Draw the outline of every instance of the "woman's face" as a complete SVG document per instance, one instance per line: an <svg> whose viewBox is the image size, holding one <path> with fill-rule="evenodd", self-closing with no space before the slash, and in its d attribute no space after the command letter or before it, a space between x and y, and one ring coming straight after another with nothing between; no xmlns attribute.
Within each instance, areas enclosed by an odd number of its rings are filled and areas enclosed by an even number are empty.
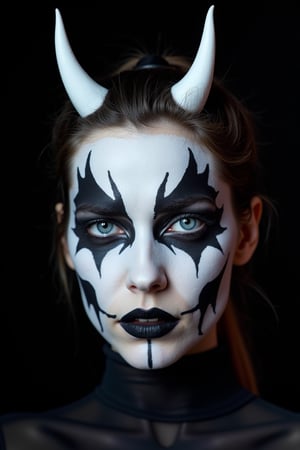
<svg viewBox="0 0 300 450"><path fill-rule="evenodd" d="M194 349L215 325L226 305L228 299L233 258L238 236L238 230L233 210L229 187L219 177L213 157L207 149L198 145L182 131L178 133L173 126L157 127L145 131L114 129L99 132L90 140L81 145L72 162L72 185L70 191L71 210L67 236L67 242L71 260L78 277L83 302L87 315L96 328L118 353L132 366L145 369L166 367Z"/></svg>

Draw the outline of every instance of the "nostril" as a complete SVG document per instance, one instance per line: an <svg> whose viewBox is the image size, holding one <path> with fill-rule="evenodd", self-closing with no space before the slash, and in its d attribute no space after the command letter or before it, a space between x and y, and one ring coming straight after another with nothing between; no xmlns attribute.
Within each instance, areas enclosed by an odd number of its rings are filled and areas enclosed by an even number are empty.
<svg viewBox="0 0 300 450"><path fill-rule="evenodd" d="M128 290L129 290L133 292L137 292L139 290L136 285L132 284L130 284L127 286Z"/></svg>
<svg viewBox="0 0 300 450"><path fill-rule="evenodd" d="M137 282L132 282L132 281L128 283L127 287L130 291L135 292L141 291L144 292L157 292L162 290L166 288L168 283L167 282L167 278L164 274L163 276L161 276L159 280L156 280L152 282L150 281L145 280L141 280Z"/></svg>
<svg viewBox="0 0 300 450"><path fill-rule="evenodd" d="M166 284L164 283L153 283L152 287L151 285L151 290L154 291L159 291L165 288L166 286Z"/></svg>

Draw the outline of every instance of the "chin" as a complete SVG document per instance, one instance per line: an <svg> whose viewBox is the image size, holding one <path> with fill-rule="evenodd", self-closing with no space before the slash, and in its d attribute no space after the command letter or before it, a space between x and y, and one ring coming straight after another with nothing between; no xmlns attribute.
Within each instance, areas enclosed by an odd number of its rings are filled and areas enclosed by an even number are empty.
<svg viewBox="0 0 300 450"><path fill-rule="evenodd" d="M184 348L178 349L178 343L170 346L170 345L154 339L150 341L143 340L143 341L134 343L133 345L129 345L125 348L122 346L112 348L118 352L129 365L138 369L144 370L161 369L169 366L176 362L188 352L188 348Z"/></svg>

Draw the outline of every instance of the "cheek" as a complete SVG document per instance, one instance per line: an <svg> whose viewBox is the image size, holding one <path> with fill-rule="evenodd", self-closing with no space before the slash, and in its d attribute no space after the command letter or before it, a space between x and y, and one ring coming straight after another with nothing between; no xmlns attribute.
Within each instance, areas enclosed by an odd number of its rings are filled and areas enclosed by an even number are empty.
<svg viewBox="0 0 300 450"><path fill-rule="evenodd" d="M185 299L187 305L192 305L198 302L199 296L206 285L216 279L222 271L227 261L226 269L221 284L219 296L224 298L228 295L230 282L230 277L236 237L236 232L234 228L233 232L225 231L217 238L220 244L221 250L212 246L207 246L202 252L198 266L198 276L197 273L197 266L191 256L182 250L175 249L176 255L170 253L167 261L168 275L172 284L181 297Z"/></svg>
<svg viewBox="0 0 300 450"><path fill-rule="evenodd" d="M232 255L233 257L238 241L238 227L236 222L232 214L227 220L225 225L223 225L226 229L222 234L218 236L218 240L222 249L224 255Z"/></svg>
<svg viewBox="0 0 300 450"><path fill-rule="evenodd" d="M87 281L95 286L99 283L100 279L100 275L95 263L92 253L87 249L82 249L73 256L73 260L76 272L81 279Z"/></svg>
<svg viewBox="0 0 300 450"><path fill-rule="evenodd" d="M176 253L168 256L167 258L166 269L170 284L182 299L185 299L185 306L191 306L198 302L199 296L206 284L218 276L224 265L227 257L221 253L218 249L211 247L207 247L202 253L198 267L198 276L197 273L197 266L191 256L182 250L175 249Z"/></svg>
<svg viewBox="0 0 300 450"><path fill-rule="evenodd" d="M101 267L101 276L91 251L85 248L83 248L73 256L73 260L76 273L81 279L90 283L93 288L94 288L98 303L102 305L102 306L110 304L120 289L124 286L126 275L124 260L123 255L119 255L120 248L116 248L107 253L102 262Z"/></svg>

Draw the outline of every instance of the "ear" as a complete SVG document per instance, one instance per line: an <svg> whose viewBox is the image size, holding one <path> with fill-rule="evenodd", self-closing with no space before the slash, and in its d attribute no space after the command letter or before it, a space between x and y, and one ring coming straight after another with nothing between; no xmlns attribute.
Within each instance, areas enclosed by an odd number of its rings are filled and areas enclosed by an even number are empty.
<svg viewBox="0 0 300 450"><path fill-rule="evenodd" d="M250 260L254 253L259 241L259 225L262 213L263 208L262 201L258 196L252 198L250 206L250 216L247 220L242 222L240 228L238 245L237 246L234 257L233 262L236 265L244 265Z"/></svg>
<svg viewBox="0 0 300 450"><path fill-rule="evenodd" d="M65 236L64 234L61 238L61 242L60 242L62 250L67 266L73 270L75 269L68 247L67 241ZM64 207L63 203L56 203L55 208L57 223L60 224L62 223L64 214Z"/></svg>

